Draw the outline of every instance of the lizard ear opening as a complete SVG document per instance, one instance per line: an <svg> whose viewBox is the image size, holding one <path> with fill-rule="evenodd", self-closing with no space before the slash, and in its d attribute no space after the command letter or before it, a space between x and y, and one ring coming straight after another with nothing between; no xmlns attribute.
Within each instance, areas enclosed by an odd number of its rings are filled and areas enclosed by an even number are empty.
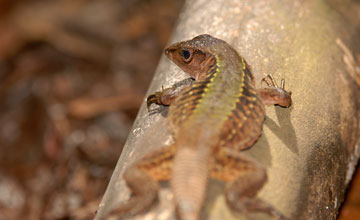
<svg viewBox="0 0 360 220"><path fill-rule="evenodd" d="M179 51L182 59L183 61L183 62L187 63L191 62L191 61L193 57L193 50L187 49L183 49Z"/></svg>

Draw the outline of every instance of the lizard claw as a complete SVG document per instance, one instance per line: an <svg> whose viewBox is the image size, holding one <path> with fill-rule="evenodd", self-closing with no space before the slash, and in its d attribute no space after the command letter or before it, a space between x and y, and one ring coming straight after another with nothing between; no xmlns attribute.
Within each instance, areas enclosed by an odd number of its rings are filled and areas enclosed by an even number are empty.
<svg viewBox="0 0 360 220"><path fill-rule="evenodd" d="M161 104L161 96L162 92L156 92L152 94L147 97L147 100L146 98L148 113L150 110L150 108L151 104L155 103L156 104Z"/></svg>
<svg viewBox="0 0 360 220"><path fill-rule="evenodd" d="M272 87L277 89L282 90L290 95L291 95L291 92L287 92L285 89L285 80L283 79L281 79L281 86L279 87L274 78L272 74L268 74L266 77L261 80L261 83L265 82L266 83L268 87Z"/></svg>
<svg viewBox="0 0 360 220"><path fill-rule="evenodd" d="M174 99L175 98L174 93L175 89L174 87L164 88L164 86L163 85L161 91L156 92L148 96L146 101L147 103L147 107L148 111L149 111L151 104L156 103L154 104L163 105L170 105L170 104Z"/></svg>
<svg viewBox="0 0 360 220"><path fill-rule="evenodd" d="M273 101L276 100L275 104L277 104L283 107L289 107L291 104L291 95L292 93L285 90L285 81L283 78L281 81L281 86L279 87L274 79L273 75L272 74L268 74L266 77L261 80L262 83L265 82L269 88L264 90L267 90L268 92L267 96L263 96L263 100L266 100L268 96L273 98L269 99Z"/></svg>
<svg viewBox="0 0 360 220"><path fill-rule="evenodd" d="M272 74L268 74L266 77L261 80L262 84L264 82L266 83L268 87L272 87L279 88ZM284 79L282 79L281 83L283 84L281 84L283 87L284 83Z"/></svg>

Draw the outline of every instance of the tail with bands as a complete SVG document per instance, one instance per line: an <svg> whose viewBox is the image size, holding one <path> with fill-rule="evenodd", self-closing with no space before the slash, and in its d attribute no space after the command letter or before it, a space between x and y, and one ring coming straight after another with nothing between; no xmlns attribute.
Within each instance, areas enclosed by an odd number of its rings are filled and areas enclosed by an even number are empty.
<svg viewBox="0 0 360 220"><path fill-rule="evenodd" d="M201 212L206 193L209 173L210 148L192 148L181 146L178 150L175 157L172 172L171 185L177 209L177 213L181 220L198 220Z"/></svg>

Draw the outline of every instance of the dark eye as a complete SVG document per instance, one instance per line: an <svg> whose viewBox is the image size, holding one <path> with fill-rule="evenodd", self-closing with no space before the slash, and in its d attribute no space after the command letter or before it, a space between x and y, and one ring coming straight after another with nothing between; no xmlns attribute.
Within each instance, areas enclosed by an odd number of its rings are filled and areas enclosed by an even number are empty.
<svg viewBox="0 0 360 220"><path fill-rule="evenodd" d="M190 57L190 52L187 50L182 50L181 52L183 57L186 59L189 59Z"/></svg>
<svg viewBox="0 0 360 220"><path fill-rule="evenodd" d="M192 53L188 50L181 50L180 52L182 57L185 63L186 62L190 62L192 57L191 54Z"/></svg>

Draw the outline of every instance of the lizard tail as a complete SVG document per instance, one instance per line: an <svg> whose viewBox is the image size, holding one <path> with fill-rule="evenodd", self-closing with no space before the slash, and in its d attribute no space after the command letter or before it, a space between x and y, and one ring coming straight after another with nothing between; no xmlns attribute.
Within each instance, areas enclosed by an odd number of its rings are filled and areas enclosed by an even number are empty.
<svg viewBox="0 0 360 220"><path fill-rule="evenodd" d="M206 193L209 172L209 168L210 148L200 149L198 148L182 147L177 149L178 150L174 159L171 182L171 185L177 210L177 213L182 220L198 220L202 208Z"/></svg>

